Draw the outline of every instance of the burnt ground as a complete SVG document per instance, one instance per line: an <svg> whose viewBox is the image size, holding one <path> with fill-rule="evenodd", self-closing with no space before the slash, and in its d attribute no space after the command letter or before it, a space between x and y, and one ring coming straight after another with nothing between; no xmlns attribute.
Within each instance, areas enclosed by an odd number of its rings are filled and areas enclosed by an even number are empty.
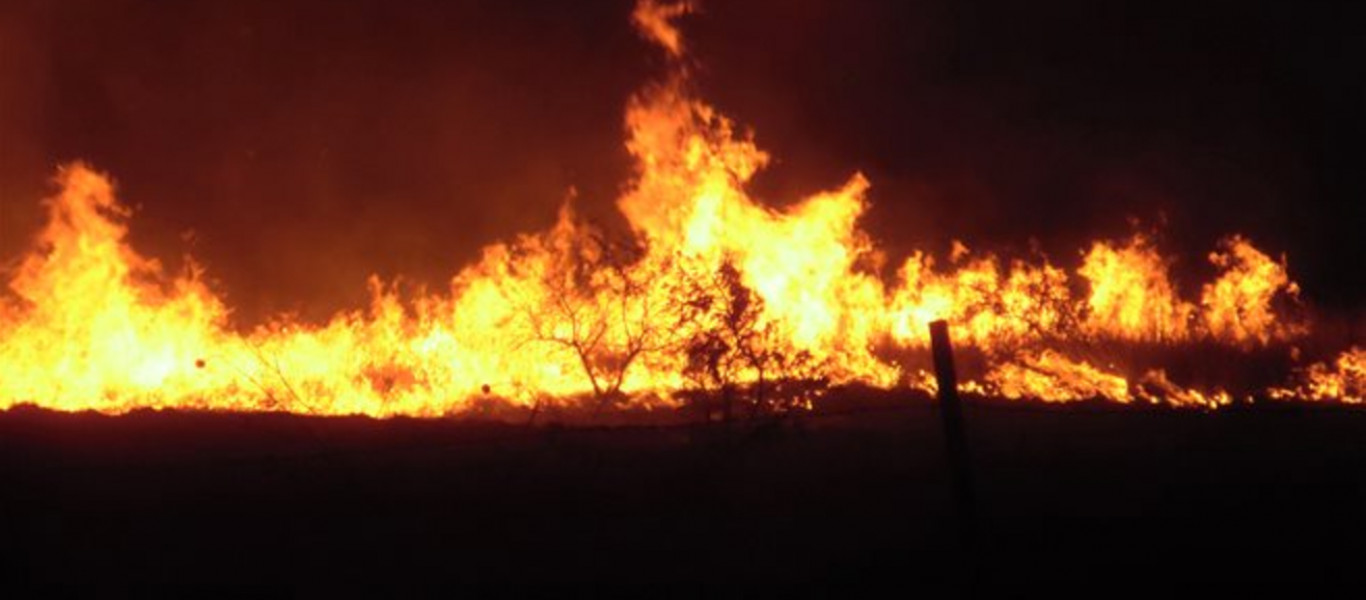
<svg viewBox="0 0 1366 600"><path fill-rule="evenodd" d="M362 582L453 583L743 581L757 584L886 580L912 590L932 581L956 585L961 575L1000 587L1098 579L1147 583L1187 579L1322 581L1361 578L1366 546L1366 411L1327 407L1253 405L1212 413L1100 406L970 405L966 413L980 498L979 540L965 551L958 544L938 413L922 399L857 412L762 425L589 427L446 420L317 419L283 415L142 413L113 417L22 408L0 414L0 556L8 585L231 584L300 590Z"/></svg>

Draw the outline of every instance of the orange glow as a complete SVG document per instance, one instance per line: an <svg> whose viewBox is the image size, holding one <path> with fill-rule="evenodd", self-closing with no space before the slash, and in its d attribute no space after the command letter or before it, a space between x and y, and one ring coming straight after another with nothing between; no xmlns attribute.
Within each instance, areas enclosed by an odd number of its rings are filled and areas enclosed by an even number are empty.
<svg viewBox="0 0 1366 600"><path fill-rule="evenodd" d="M1279 292L1293 299L1298 299L1298 286L1289 279L1283 259L1279 262L1274 261L1251 245L1247 240L1239 236L1233 236L1222 243L1223 251L1211 253L1210 261L1225 271L1217 280L1204 286L1201 299L1205 324L1212 335L1238 344L1267 343L1273 340L1290 338L1307 332L1302 324L1288 321L1277 316L1273 308L1273 302Z"/></svg>
<svg viewBox="0 0 1366 600"><path fill-rule="evenodd" d="M739 389L784 408L808 406L815 390L834 383L933 390L933 377L897 357L928 346L928 322L948 318L960 347L982 352L990 363L979 381L964 377L964 391L1054 403L1090 399L1216 408L1232 402L1225 390L1192 390L1169 380L1164 370L1141 370L1132 380L1125 365L1081 360L1080 348L1108 347L1107 356L1123 356L1123 347L1198 342L1246 349L1307 336L1308 326L1276 312L1278 304L1298 301L1284 258L1274 261L1240 235L1226 239L1209 259L1220 272L1195 301L1184 299L1169 273L1170 262L1147 236L1092 243L1074 273L1043 258L1007 260L955 244L947 267L919 251L885 274L875 244L859 227L872 183L862 174L776 211L748 196L745 185L770 160L751 137L696 96L682 66L673 74L630 99L624 117L637 173L617 204L633 230L631 239L617 239L582 222L566 204L554 228L485 247L481 259L452 276L447 290L410 297L372 277L370 306L314 325L283 316L243 334L229 319L230 310L201 279L198 266L174 275L132 249L125 238L130 211L117 200L109 178L79 163L59 170L56 194L46 202L49 221L8 281L10 296L0 297L0 410L27 402L59 410L116 413L143 408L430 416L461 413L488 396L520 407L587 398L601 405L674 406L688 392ZM1300 386L1269 391L1275 397L1362 401L1363 351L1353 348L1334 364L1309 367ZM672 20L692 6L643 0L632 16L643 34L676 58L683 42Z"/></svg>
<svg viewBox="0 0 1366 600"><path fill-rule="evenodd" d="M1169 279L1166 262L1143 236L1136 236L1126 244L1118 247L1104 242L1095 242L1085 257L1084 263L1078 272L1090 283L1090 294L1086 301L1084 331L1093 336L1112 335L1129 341L1160 342L1181 341L1190 337L1190 327L1194 307L1178 297Z"/></svg>
<svg viewBox="0 0 1366 600"><path fill-rule="evenodd" d="M1011 399L1035 399L1050 402L1063 402L1090 399L1104 399L1126 404L1134 400L1129 390L1129 383L1124 377L1106 372L1087 363L1070 360L1052 351L1046 350L1036 355L1022 355L1017 360L1003 364L987 375L987 381L998 394Z"/></svg>
<svg viewBox="0 0 1366 600"><path fill-rule="evenodd" d="M1276 388L1270 391L1271 397L1283 399L1307 399L1319 401L1335 401L1350 404L1361 404L1366 402L1366 349L1355 347L1342 353L1332 363L1314 363L1300 373L1300 381L1292 388Z"/></svg>
<svg viewBox="0 0 1366 600"><path fill-rule="evenodd" d="M681 34L671 20L694 10L694 5L685 0L669 4L662 4L656 0L640 0L633 12L632 17L635 24L648 38L666 50L670 56L677 57L683 53L683 42Z"/></svg>

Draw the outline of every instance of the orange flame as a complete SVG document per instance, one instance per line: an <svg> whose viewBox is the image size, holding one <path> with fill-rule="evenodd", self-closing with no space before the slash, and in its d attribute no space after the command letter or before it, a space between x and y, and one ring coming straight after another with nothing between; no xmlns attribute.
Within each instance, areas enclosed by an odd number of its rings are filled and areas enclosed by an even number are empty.
<svg viewBox="0 0 1366 600"><path fill-rule="evenodd" d="M1290 398L1337 401L1349 404L1359 404L1366 403L1366 349L1355 347L1342 353L1331 363L1316 363L1303 370L1300 375L1300 381L1296 386L1289 388L1273 388L1270 392L1271 397L1283 399Z"/></svg>
<svg viewBox="0 0 1366 600"><path fill-rule="evenodd" d="M690 2L684 0L673 3L662 4L656 0L640 0L633 11L632 18L639 31L649 39L667 51L669 55L676 58L683 54L683 37L672 21L676 18L695 10L695 6Z"/></svg>
<svg viewBox="0 0 1366 600"><path fill-rule="evenodd" d="M56 409L120 413L139 408L291 411L296 413L434 416L462 412L489 396L521 406L586 397L605 405L669 406L691 391L728 395L740 390L781 407L802 407L826 384L933 389L924 371L905 372L899 357L928 345L927 324L934 319L950 319L962 347L986 353L989 365L981 381L964 380L964 391L1055 402L1100 398L1127 404L1136 400L1212 408L1231 403L1228 391L1186 389L1155 369L1130 382L1121 368L1068 358L1068 347L1202 342L1246 349L1294 339L1309 329L1277 313L1275 303L1298 298L1284 259L1274 261L1241 236L1229 237L1209 259L1221 272L1195 302L1181 298L1164 258L1146 236L1093 243L1073 275L1045 259L1007 261L956 245L947 270L922 252L905 259L890 280L881 271L879 252L857 223L868 208L869 179L855 172L846 183L776 211L749 198L744 186L769 160L752 138L693 94L685 70L675 63L675 74L631 99L626 109L627 147L636 162L636 176L618 203L635 235L620 240L579 220L566 204L554 228L485 247L481 260L454 275L446 291L405 298L395 287L371 278L371 305L315 325L284 317L238 334L222 301L203 283L196 265L172 276L126 242L128 210L116 200L109 179L78 163L58 172L58 194L46 201L49 222L9 281L10 297L0 297L0 409L26 402ZM1361 400L1362 352L1354 348L1331 367L1314 365L1301 388L1274 390L1272 396ZM632 15L638 28L674 58L682 54L682 39L672 20L693 6L643 0Z"/></svg>

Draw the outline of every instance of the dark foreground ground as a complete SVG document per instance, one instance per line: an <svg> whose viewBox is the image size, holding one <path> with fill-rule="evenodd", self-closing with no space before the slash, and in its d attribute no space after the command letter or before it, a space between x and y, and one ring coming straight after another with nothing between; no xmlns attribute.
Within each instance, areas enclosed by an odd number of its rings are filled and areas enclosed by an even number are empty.
<svg viewBox="0 0 1366 600"><path fill-rule="evenodd" d="M758 584L885 580L907 590L932 582L957 586L960 575L1006 589L1036 581L1102 579L1129 582L1280 579L1312 583L1363 578L1366 538L1366 412L1338 408L1257 406L1212 414L1099 407L969 406L967 416L980 497L980 542L959 552L937 411L919 400L896 409L806 419L778 426L564 427L472 422L302 418L279 415L141 414L113 417L20 409L0 414L0 541L7 585L68 585L226 583L305 590L360 581L395 583L511 583L556 581L746 581Z"/></svg>

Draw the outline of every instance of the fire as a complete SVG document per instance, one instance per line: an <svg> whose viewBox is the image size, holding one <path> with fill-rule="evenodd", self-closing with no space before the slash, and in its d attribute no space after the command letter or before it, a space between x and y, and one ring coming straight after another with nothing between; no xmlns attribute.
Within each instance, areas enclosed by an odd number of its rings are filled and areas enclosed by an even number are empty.
<svg viewBox="0 0 1366 600"><path fill-rule="evenodd" d="M1355 347L1342 353L1332 363L1315 363L1302 371L1297 385L1290 388L1273 388L1269 394L1275 398L1305 398L1315 400L1334 400L1350 404L1360 404L1366 401L1366 349Z"/></svg>
<svg viewBox="0 0 1366 600"><path fill-rule="evenodd" d="M1177 297L1169 278L1165 261L1143 236L1135 236L1129 243L1118 247L1102 242L1095 242L1078 271L1090 284L1090 295L1086 300L1084 330L1092 336L1112 336L1131 341L1159 342L1182 341L1190 335L1189 327L1195 308Z"/></svg>
<svg viewBox="0 0 1366 600"><path fill-rule="evenodd" d="M72 165L57 175L61 193L47 202L49 222L9 282L16 298L6 305L0 324L0 364L4 364L0 392L7 404L28 401L70 410L97 408L117 411L141 405L175 404L187 395L209 392L228 382L217 377L221 370L194 367L205 356L204 351L221 345L225 309L200 281L196 269L168 279L158 262L140 256L125 243L127 209L115 201L109 181L81 165Z"/></svg>
<svg viewBox="0 0 1366 600"><path fill-rule="evenodd" d="M1242 344L1260 343L1265 344L1273 340L1291 338L1308 332L1303 325L1279 318L1273 309L1273 302L1279 292L1293 299L1298 297L1299 287L1289 279L1284 259L1278 262L1259 251L1242 237L1235 236L1223 241L1223 251L1211 253L1210 262L1226 270L1221 277L1204 287L1200 302L1204 310L1204 322L1211 334L1224 340Z"/></svg>
<svg viewBox="0 0 1366 600"><path fill-rule="evenodd" d="M1002 365L987 375L987 381L997 393L1007 398L1016 399L1029 398L1052 402L1063 402L1097 398L1101 398L1127 404L1133 400L1129 387L1129 383L1124 377L1107 372L1084 362L1074 362L1050 350L1046 350L1037 355L1022 355L1017 360Z"/></svg>
<svg viewBox="0 0 1366 600"><path fill-rule="evenodd" d="M631 16L635 24L644 35L667 51L673 57L681 56L683 51L682 36L672 21L676 18L695 10L694 5L686 0L664 5L655 0L640 0Z"/></svg>
<svg viewBox="0 0 1366 600"><path fill-rule="evenodd" d="M195 265L173 274L127 244L129 210L117 200L111 179L80 163L61 168L56 178L57 193L46 201L49 222L8 279L9 295L0 298L0 410L26 402L60 410L120 413L139 408L430 416L460 413L488 397L523 407L586 398L599 405L670 406L699 391L781 411L804 406L830 384L933 390L932 377L904 366L904 357L928 346L927 323L948 318L962 347L985 355L988 366L980 380L964 378L963 391L1053 402L1095 399L1215 408L1232 402L1229 391L1183 388L1160 369L1140 370L1077 356L1122 356L1124 347L1204 343L1246 349L1293 341L1309 331L1277 307L1299 301L1284 258L1274 260L1241 235L1227 238L1209 258L1219 273L1194 300L1184 299L1169 274L1169 263L1149 236L1093 243L1072 272L1042 256L1008 260L956 246L945 267L921 251L891 269L858 223L869 207L870 180L856 172L842 184L778 211L756 202L744 188L770 158L749 135L697 97L682 60L685 46L673 20L693 6L643 0L632 15L638 28L670 56L673 74L630 99L626 110L627 148L637 164L635 176L617 204L632 230L624 239L586 224L567 202L554 228L486 247L480 260L455 274L444 291L410 294L372 277L370 305L315 325L284 316L244 331ZM1271 390L1271 396L1361 402L1363 352L1353 348L1334 364L1309 367L1299 387Z"/></svg>

